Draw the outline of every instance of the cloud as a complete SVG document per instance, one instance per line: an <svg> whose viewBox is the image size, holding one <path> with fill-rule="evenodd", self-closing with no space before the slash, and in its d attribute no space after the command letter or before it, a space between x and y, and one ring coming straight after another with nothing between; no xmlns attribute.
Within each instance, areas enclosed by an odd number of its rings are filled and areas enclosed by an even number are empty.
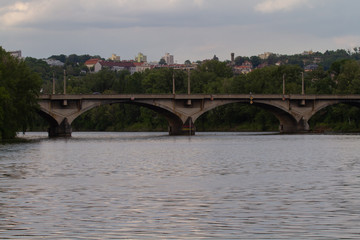
<svg viewBox="0 0 360 240"><path fill-rule="evenodd" d="M227 26L231 24L241 25L256 21L256 16L253 15L253 8L255 3L251 0L237 1L239 0L227 0L225 5L217 0L103 0L99 1L91 0L14 0L0 0L0 29L10 29L20 31L26 29L61 30L59 31L71 30L69 31L88 29L92 30L103 29L120 29L132 27L190 27Z"/></svg>
<svg viewBox="0 0 360 240"><path fill-rule="evenodd" d="M196 11L205 7L205 0L102 0L102 2L85 0L35 0L27 1L23 0L17 2L0 3L0 20L2 27L22 27L41 28L45 26L50 26L54 27L61 25L74 27L78 26L83 27L86 25L93 26L97 24L101 27L105 27L106 23L110 26L124 27L137 26L145 26L155 21L159 24L167 24L172 22L176 16L186 14ZM72 24L65 24L70 22Z"/></svg>
<svg viewBox="0 0 360 240"><path fill-rule="evenodd" d="M107 57L116 52L123 59L132 58L139 50L148 56L148 59L157 60L166 52L173 53L180 62L187 59L196 60L210 58L215 54L222 59L228 59L230 51L243 56L252 55L267 51L282 53L301 52L305 50L323 50L348 47L360 42L357 25L360 15L356 12L360 5L360 0L347 0L345 4L336 0L229 0L223 1L211 0L66 0L0 0L0 21L1 43L5 49L22 49L25 56L46 57L54 54L89 53Z"/></svg>
<svg viewBox="0 0 360 240"><path fill-rule="evenodd" d="M0 19L2 23L3 24L7 26L15 25L16 24L26 19L27 12L29 8L29 4L27 3L17 2L17 3L0 8L0 12L2 13Z"/></svg>
<svg viewBox="0 0 360 240"><path fill-rule="evenodd" d="M259 12L267 13L271 13L279 11L290 11L296 8L306 6L310 6L309 1L310 0L265 0L255 6L255 10Z"/></svg>

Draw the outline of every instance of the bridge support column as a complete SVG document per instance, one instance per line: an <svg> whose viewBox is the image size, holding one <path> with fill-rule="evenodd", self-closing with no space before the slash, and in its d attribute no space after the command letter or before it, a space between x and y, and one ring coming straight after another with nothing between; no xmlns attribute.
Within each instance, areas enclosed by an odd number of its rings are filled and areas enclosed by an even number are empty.
<svg viewBox="0 0 360 240"><path fill-rule="evenodd" d="M50 138L59 137L71 137L72 129L71 125L68 122L67 118L65 118L60 125L52 125L48 130L48 135Z"/></svg>
<svg viewBox="0 0 360 240"><path fill-rule="evenodd" d="M297 122L293 121L282 121L280 122L279 131L282 133L295 133L308 132L310 129L307 119L302 118L301 120Z"/></svg>
<svg viewBox="0 0 360 240"><path fill-rule="evenodd" d="M191 117L189 117L184 124L179 124L175 125L175 124L169 126L169 135L195 135L195 131L196 129Z"/></svg>

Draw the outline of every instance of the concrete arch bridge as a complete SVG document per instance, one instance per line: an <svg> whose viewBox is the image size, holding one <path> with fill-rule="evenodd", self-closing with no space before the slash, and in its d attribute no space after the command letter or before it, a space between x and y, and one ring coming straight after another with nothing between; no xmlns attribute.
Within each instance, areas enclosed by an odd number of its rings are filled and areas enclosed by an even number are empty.
<svg viewBox="0 0 360 240"><path fill-rule="evenodd" d="M232 103L243 103L252 104L267 110L275 115L280 122L279 131L283 133L296 133L309 131L309 126L308 122L311 117L323 108L340 103L345 103L360 106L360 95L311 95L297 94L293 95L273 94L122 94L110 95L94 94L88 95L82 94L72 95L68 94L62 95L61 94L49 95L39 95L38 101L40 108L40 114L50 122L49 137L70 137L72 132L71 124L77 117L95 107L103 105L120 103L127 104L133 104L149 108L166 117L169 124L169 135L191 135L195 134L195 122L201 115L210 110L220 106Z"/></svg>

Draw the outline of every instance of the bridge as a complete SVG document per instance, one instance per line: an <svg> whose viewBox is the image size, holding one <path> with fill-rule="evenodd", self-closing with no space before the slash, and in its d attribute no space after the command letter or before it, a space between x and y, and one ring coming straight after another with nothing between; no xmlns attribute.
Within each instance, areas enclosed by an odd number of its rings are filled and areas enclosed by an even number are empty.
<svg viewBox="0 0 360 240"><path fill-rule="evenodd" d="M251 104L262 108L274 114L279 121L279 131L282 133L296 133L309 131L309 126L308 121L312 116L322 109L335 104L343 103L360 106L360 95L314 95L296 94L292 95L280 94L119 94L113 95L91 94L79 94L75 95L65 94L44 94L39 96L38 101L40 108L40 114L50 123L49 133L49 137L70 137L72 132L71 124L77 117L93 108L103 105L110 104L132 104L145 107L153 110L165 117L168 121L168 129L170 135L194 135L196 130L195 122L201 115L210 110L223 105L235 103Z"/></svg>

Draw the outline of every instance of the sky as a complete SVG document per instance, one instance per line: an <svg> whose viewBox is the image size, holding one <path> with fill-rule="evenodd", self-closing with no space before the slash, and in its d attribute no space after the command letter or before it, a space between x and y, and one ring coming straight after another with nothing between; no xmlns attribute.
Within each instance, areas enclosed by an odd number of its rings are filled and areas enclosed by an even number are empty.
<svg viewBox="0 0 360 240"><path fill-rule="evenodd" d="M0 0L0 45L7 51L21 50L24 57L47 58L52 55L65 54L81 54L99 55L104 58L108 58L113 54L120 56L122 61L132 59L140 52L147 56L148 61L158 61L167 53L174 55L175 61L180 64L187 60L193 61L211 59L215 55L222 61L230 58L232 52L237 56L252 56L267 52L282 54L295 54L310 50L324 52L328 50L344 49L349 50L360 46L360 27L359 0L164 0Z"/></svg>

